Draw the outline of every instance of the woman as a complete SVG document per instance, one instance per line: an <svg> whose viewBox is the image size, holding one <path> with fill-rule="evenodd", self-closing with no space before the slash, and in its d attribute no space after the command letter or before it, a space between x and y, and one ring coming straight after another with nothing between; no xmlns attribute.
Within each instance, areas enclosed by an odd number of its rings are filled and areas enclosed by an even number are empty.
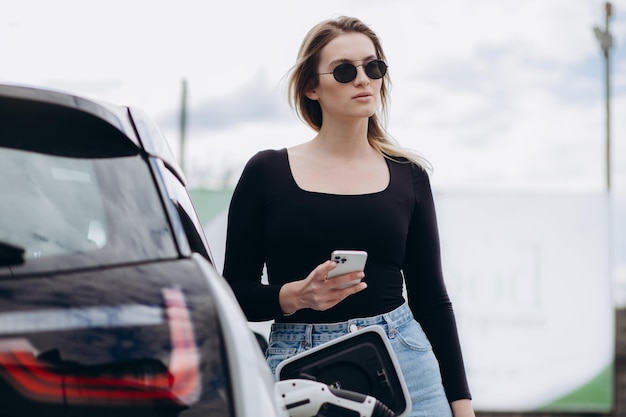
<svg viewBox="0 0 626 417"><path fill-rule="evenodd" d="M386 111L389 80L383 50L375 33L358 19L342 17L320 23L310 30L303 42L289 81L290 100L301 118L318 133L312 140L287 149L261 151L248 162L234 191L229 212L224 273L250 322L274 320L267 350L268 363L273 371L282 360L349 332L351 327L378 324L386 329L412 396L413 416L463 416L473 415L453 311L442 276L436 219L429 179L421 159L396 145L387 137L378 117ZM365 269L328 280L326 275L336 267L329 254L336 249L366 250L369 255ZM362 283L342 289L342 284L361 278ZM267 270L268 284L261 281L264 264ZM408 303L403 296L403 278L407 289Z"/></svg>

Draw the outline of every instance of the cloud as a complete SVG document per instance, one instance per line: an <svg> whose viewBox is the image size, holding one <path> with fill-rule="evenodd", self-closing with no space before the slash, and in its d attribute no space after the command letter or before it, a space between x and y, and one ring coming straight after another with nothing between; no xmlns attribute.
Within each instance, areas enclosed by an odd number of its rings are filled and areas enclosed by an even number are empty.
<svg viewBox="0 0 626 417"><path fill-rule="evenodd" d="M258 73L254 78L231 93L218 97L203 98L198 102L188 107L188 130L192 132L223 130L235 128L239 125L252 122L267 121L273 122L290 119L294 116L286 103L286 96L278 93L277 88L272 88L263 73ZM179 125L180 109L175 112L171 112L158 118L158 123L167 128Z"/></svg>
<svg viewBox="0 0 626 417"><path fill-rule="evenodd" d="M13 40L0 46L5 63L1 76L10 81L47 85L115 103L137 105L153 116L164 130L177 133L180 114L180 79L189 80L188 131L190 149L210 138L221 138L219 154L238 162L243 149L262 148L271 135L273 143L290 143L309 134L291 133L298 123L287 103L285 92L277 87L294 60L300 42L309 27L323 19L341 14L354 15L368 23L381 36L394 82L389 131L401 144L419 151L435 163L437 184L456 187L511 184L566 186L602 187L604 123L603 60L592 27L604 25L603 2L562 0L513 2L494 0L420 2L405 0L386 2L346 0L320 0L313 9L288 0L219 2L206 14L196 3L149 2L152 18L142 21L148 2L116 0L94 10L78 0L61 0L52 6L43 0L24 0L8 15L0 17L0 36ZM626 5L623 0L615 0L611 29L616 42L613 51L613 127L614 171L621 184L626 184L626 121L619 117L626 109ZM259 137L251 138L254 126ZM79 19L64 10L74 10ZM36 8L44 13L29 13Z"/></svg>
<svg viewBox="0 0 626 417"><path fill-rule="evenodd" d="M485 1L462 5L447 13L442 10L457 3L445 0L441 6L435 6L427 18L403 35L405 51L402 55L392 46L390 71L394 80L393 101L390 130L401 143L422 152L435 164L437 184L457 188L505 188L602 190L604 182L603 148L604 130L603 61L591 29L596 18L589 4L577 3L575 8L553 7L560 2L536 2L508 3ZM613 114L617 116L624 107L623 75L614 70ZM614 116L614 150L619 148L619 132L625 123ZM624 25L624 17L616 16L613 24L616 29ZM624 65L616 49L614 60L616 69ZM391 31L392 45L398 42L398 33ZM406 13L404 19L414 18L415 14ZM614 160L624 159L614 152ZM621 165L617 160L614 169Z"/></svg>

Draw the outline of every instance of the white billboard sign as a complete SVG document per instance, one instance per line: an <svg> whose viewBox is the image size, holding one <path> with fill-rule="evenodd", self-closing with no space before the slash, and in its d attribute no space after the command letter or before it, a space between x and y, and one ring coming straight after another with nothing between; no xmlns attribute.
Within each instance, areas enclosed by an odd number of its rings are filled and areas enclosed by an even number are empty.
<svg viewBox="0 0 626 417"><path fill-rule="evenodd" d="M612 406L614 342L614 312L610 294L608 209L606 195L481 194L453 193L436 196L441 237L444 272L456 314L476 409L491 411L609 411Z"/></svg>

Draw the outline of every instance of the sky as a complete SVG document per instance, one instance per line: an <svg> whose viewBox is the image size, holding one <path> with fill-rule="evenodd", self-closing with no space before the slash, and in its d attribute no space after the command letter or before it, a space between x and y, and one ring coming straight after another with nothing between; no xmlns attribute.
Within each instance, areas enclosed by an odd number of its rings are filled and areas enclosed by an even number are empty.
<svg viewBox="0 0 626 417"><path fill-rule="evenodd" d="M387 56L392 85L388 132L403 146L416 150L433 164L431 179L434 190L478 190L516 192L602 193L606 190L605 61L592 27L605 28L604 0L323 0L308 2L293 0L236 0L214 1L111 0L103 3L78 0L0 0L0 82L31 85L64 91L89 98L142 108L161 126L176 156L181 156L179 125L183 80L187 85L188 120L184 154L184 166L190 185L216 187L235 182L246 161L260 149L288 147L313 138L314 132L297 119L287 102L286 79L305 33L318 21L344 14L360 18L378 33ZM611 104L612 194L619 212L626 212L626 135L626 99L626 0L614 0L610 28L615 43L611 51ZM625 232L624 220L615 227ZM616 232L620 243L626 233Z"/></svg>
<svg viewBox="0 0 626 417"><path fill-rule="evenodd" d="M418 151L434 165L432 180L436 187L462 188L601 192L605 186L605 123L604 60L592 27L604 28L604 2L599 0L420 0L371 1L367 0L320 0L313 3L289 0L200 2L187 0L179 1L114 0L102 3L73 0L0 0L4 12L0 17L0 81L46 87L114 103L139 106L156 120L169 140L175 154L179 156L179 118L183 79L188 87L185 168L191 182L212 185L228 173L235 178L246 160L258 150L288 146L311 139L313 132L298 120L286 101L286 76L295 59L300 42L310 27L321 20L344 14L358 17L372 27L382 39L392 81L389 133L402 145ZM626 120L618 116L626 113L626 0L616 0L609 26L615 42L612 51L612 176L616 191L626 191Z"/></svg>

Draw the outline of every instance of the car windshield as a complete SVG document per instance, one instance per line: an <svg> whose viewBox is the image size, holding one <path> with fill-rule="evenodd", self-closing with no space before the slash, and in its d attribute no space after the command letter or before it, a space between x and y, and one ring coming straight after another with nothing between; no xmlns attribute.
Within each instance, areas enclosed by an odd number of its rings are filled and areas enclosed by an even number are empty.
<svg viewBox="0 0 626 417"><path fill-rule="evenodd" d="M46 270L70 269L175 257L176 249L167 219L146 161L140 154L115 156L76 156L70 157L26 150L0 147L0 188L4 195L0 200L0 242L23 249L22 259L18 262L0 261L5 266L9 266L14 274Z"/></svg>

